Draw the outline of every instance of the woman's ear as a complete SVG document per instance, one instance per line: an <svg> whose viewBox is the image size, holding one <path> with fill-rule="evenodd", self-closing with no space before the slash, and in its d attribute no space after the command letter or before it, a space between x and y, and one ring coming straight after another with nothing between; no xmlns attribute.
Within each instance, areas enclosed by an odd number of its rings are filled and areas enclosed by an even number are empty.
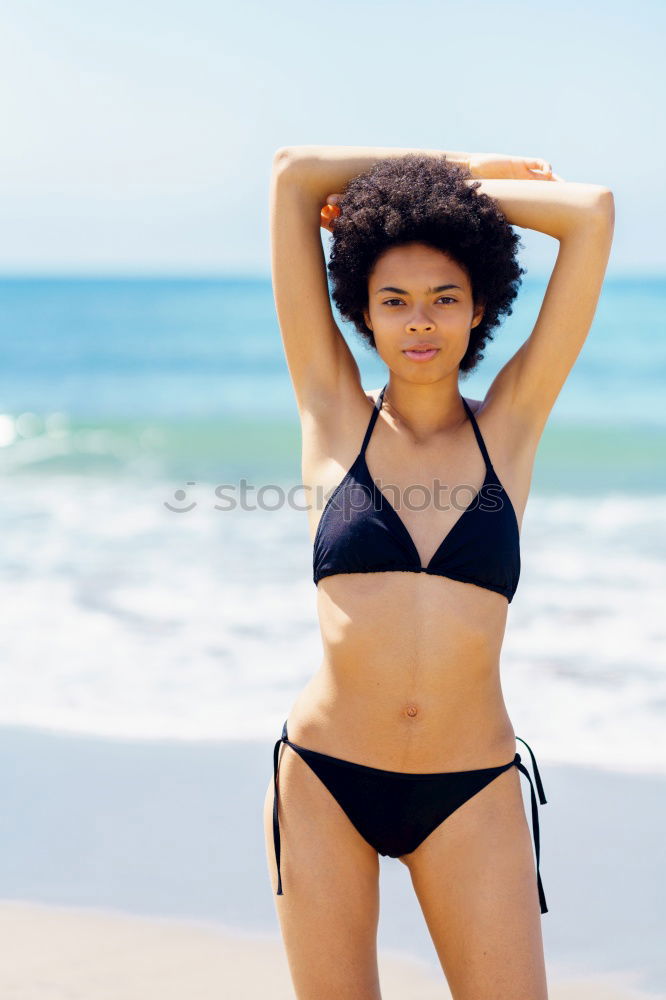
<svg viewBox="0 0 666 1000"><path fill-rule="evenodd" d="M371 324L369 311L366 309L364 309L363 312L364 321L366 326L372 331L372 324Z"/></svg>
<svg viewBox="0 0 666 1000"><path fill-rule="evenodd" d="M482 304L475 306L473 316L473 320L470 329L472 329L479 325L483 318L485 310L485 306Z"/></svg>

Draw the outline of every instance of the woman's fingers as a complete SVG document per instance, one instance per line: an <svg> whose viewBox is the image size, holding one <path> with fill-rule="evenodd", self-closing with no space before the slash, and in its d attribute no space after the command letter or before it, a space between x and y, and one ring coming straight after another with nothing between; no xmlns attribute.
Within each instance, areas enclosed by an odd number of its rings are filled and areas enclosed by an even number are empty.
<svg viewBox="0 0 666 1000"><path fill-rule="evenodd" d="M322 208L320 214L320 226L332 233L332 225L334 221L339 215L341 211L339 205L340 196L337 192L327 196L325 205Z"/></svg>
<svg viewBox="0 0 666 1000"><path fill-rule="evenodd" d="M340 209L338 205L334 203L330 203L327 198L327 203L322 208L320 214L320 226L332 232L332 226L335 220L340 214Z"/></svg>
<svg viewBox="0 0 666 1000"><path fill-rule="evenodd" d="M483 154L470 154L469 171L472 177L480 179L527 179L546 180L550 181L555 179L551 163L544 158L502 154Z"/></svg>
<svg viewBox="0 0 666 1000"><path fill-rule="evenodd" d="M536 172L542 176L538 179L549 179L552 175L552 165L546 160L538 158L538 159L529 160L526 164L530 171Z"/></svg>

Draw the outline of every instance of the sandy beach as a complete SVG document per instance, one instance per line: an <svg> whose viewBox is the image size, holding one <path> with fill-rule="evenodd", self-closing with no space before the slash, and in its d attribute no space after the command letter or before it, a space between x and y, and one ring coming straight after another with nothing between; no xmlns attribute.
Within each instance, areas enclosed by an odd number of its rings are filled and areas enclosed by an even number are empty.
<svg viewBox="0 0 666 1000"><path fill-rule="evenodd" d="M268 936L234 934L221 928L161 919L151 919L91 909L63 908L8 901L0 902L0 934L4 943L0 960L0 994L8 1000L146 1000L225 1000L232 997L236 1000L294 1000L287 963L278 939ZM378 959L383 1000L447 1000L451 995L444 982L425 963L382 950ZM603 977L581 977L551 983L551 1000L643 1000L650 996L614 979Z"/></svg>
<svg viewBox="0 0 666 1000"><path fill-rule="evenodd" d="M258 741L199 743L116 740L16 727L0 727L0 753L4 762L0 865L0 996L25 1000L125 1000L157 998L293 998L266 866L261 819L263 793L272 771L272 745ZM544 763L540 766L549 803L541 808L542 874L550 911L541 918L550 987L553 1000L632 1000L664 998L665 965L661 892L665 863L661 832L666 780L658 775L620 774ZM404 867L381 858L382 904L378 940L383 997L416 1000L449 996L426 926Z"/></svg>

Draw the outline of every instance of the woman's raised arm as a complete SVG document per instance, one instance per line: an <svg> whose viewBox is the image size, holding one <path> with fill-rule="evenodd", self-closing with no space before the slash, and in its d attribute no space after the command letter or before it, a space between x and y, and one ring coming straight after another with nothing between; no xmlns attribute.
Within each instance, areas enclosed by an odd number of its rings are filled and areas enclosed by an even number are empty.
<svg viewBox="0 0 666 1000"><path fill-rule="evenodd" d="M305 145L280 148L275 155L275 163L288 162L302 169L302 184L323 203L330 193L340 191L349 180L371 168L377 162L385 158L398 158L413 154L445 159L466 169L472 178L503 178L515 180L536 179L551 179L551 165L542 158L491 153L475 153L394 147L320 146Z"/></svg>
<svg viewBox="0 0 666 1000"><path fill-rule="evenodd" d="M274 158L270 187L270 231L273 292L283 345L301 419L308 414L316 419L330 414L332 407L344 401L346 390L362 394L360 375L354 358L335 320L329 298L325 259L320 234L321 203L304 182L305 173L279 151Z"/></svg>
<svg viewBox="0 0 666 1000"><path fill-rule="evenodd" d="M516 181L501 180L467 181L477 185L477 191L496 199L510 224L546 233L559 241L559 252L534 329L520 348L502 368L489 388L485 401L492 409L504 411L501 418L511 422L517 437L535 447L546 423L549 414L582 348L593 321L609 258L614 228L614 198L610 189L602 185L561 181L543 185L530 180Z"/></svg>
<svg viewBox="0 0 666 1000"><path fill-rule="evenodd" d="M607 187L595 184L563 181L546 185L530 180L511 180L503 179L466 180L481 194L485 194L497 200L509 224L532 229L562 240L593 218L609 219L612 215L613 195Z"/></svg>

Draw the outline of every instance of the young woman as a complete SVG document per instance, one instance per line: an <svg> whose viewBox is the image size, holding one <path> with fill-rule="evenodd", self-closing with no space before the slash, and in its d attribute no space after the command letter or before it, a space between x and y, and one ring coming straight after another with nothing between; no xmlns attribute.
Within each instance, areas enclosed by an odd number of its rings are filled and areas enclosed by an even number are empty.
<svg viewBox="0 0 666 1000"><path fill-rule="evenodd" d="M266 849L291 973L298 1000L379 1000L377 949L379 853L406 864L454 1000L545 1000L547 993L540 915L548 910L540 876L537 797L502 697L499 662L507 615L520 575L520 531L537 447L547 419L590 329L608 261L614 225L614 200L606 186L563 181L543 159L393 148L310 147L281 148L274 156L270 202L273 285L280 327L302 426L302 470L314 550L313 570L324 652L322 664L296 700L274 749L274 774L264 802ZM523 271L515 258L520 239L511 226L535 229L559 240L558 256L535 327L520 348L497 373L482 401L463 398L458 382L478 365L485 345L516 296ZM380 356L388 372L382 390L364 391L357 366L331 311L319 224L334 235L329 264L335 305ZM521 773L529 780L536 869L521 789ZM540 800L546 801L534 755L523 740Z"/></svg>

